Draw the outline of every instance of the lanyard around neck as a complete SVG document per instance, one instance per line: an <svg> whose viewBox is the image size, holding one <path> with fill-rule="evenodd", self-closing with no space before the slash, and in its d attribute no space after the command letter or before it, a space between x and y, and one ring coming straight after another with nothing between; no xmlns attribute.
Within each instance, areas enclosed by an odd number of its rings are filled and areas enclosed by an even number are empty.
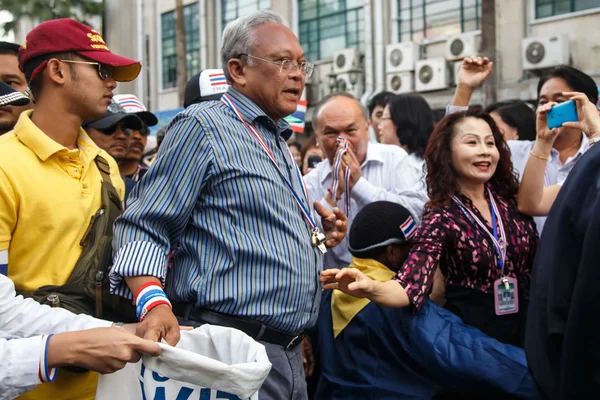
<svg viewBox="0 0 600 400"><path fill-rule="evenodd" d="M343 147L338 153L334 163L333 171L332 188L332 196L337 196L337 192L339 184L339 175L341 162L343 155L347 153L348 149L348 143L343 137L339 136L337 139L337 143L342 143ZM344 176L345 184L345 212L348 217L350 208L350 191L349 186L350 182L351 170L348 165L345 170ZM337 202L337 198L334 200Z"/></svg>
<svg viewBox="0 0 600 400"><path fill-rule="evenodd" d="M498 262L498 269L504 270L506 255L506 236L501 215L493 196L489 188L487 189L490 200L490 210L492 218L492 233L475 213L466 207L462 201L457 197L453 195L451 197L452 199L467 218L473 223L479 226L490 238L494 247ZM498 234L497 225L500 229L500 237Z"/></svg>
<svg viewBox="0 0 600 400"><path fill-rule="evenodd" d="M244 124L249 131L256 139L269 158L275 166L280 176L292 194L302 213L313 232L317 228L316 223L308 207L309 201L308 191L299 169L287 145L285 146L292 163L295 167L297 178L303 189L307 205L305 205L299 195L295 192L291 183L284 174L277 162L273 154L260 134L255 127L248 123L246 121L240 113L234 103L227 94L224 94L220 100L231 109Z"/></svg>

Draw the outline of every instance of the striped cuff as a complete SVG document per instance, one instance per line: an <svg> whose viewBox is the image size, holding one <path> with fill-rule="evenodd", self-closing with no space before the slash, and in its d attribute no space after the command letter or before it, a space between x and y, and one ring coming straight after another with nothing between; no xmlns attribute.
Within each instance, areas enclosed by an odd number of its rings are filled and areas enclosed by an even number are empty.
<svg viewBox="0 0 600 400"><path fill-rule="evenodd" d="M48 335L42 336L42 342L40 358L39 366L38 371L38 375L40 382L52 382L56 379L57 373L57 369L55 368L49 369L47 359L49 340L54 335L50 334Z"/></svg>
<svg viewBox="0 0 600 400"><path fill-rule="evenodd" d="M114 260L114 264L109 275L110 284L112 293L125 297L129 299L133 299L133 295L127 286L123 278L125 277L148 276L153 276L161 280L163 286L167 268L167 256L159 246L151 242L143 241L131 242L120 248Z"/></svg>

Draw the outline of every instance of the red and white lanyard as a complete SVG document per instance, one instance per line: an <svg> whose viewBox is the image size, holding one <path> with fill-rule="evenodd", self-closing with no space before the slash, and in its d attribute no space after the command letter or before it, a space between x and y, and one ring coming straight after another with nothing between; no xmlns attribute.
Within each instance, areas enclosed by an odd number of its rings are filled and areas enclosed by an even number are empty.
<svg viewBox="0 0 600 400"><path fill-rule="evenodd" d="M277 169L282 179L293 195L295 200L299 207L303 216L304 216L310 227L312 232L315 232L318 228L308 206L309 202L309 196L307 188L301 173L287 145L285 146L288 151L288 154L292 163L295 167L297 177L299 182L302 186L307 205L304 204L299 196L295 191L291 183L284 174L277 162L273 154L256 128L247 122L240 113L235 105L228 95L224 94L220 100L231 109L244 124L259 143Z"/></svg>

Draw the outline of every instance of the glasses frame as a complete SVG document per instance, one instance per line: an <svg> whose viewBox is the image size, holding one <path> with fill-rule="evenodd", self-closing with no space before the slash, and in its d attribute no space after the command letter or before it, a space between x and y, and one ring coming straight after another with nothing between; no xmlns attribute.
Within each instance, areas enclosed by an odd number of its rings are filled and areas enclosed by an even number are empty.
<svg viewBox="0 0 600 400"><path fill-rule="evenodd" d="M97 62L93 62L74 60L64 60L58 59L58 61L66 63L80 64L95 65L98 67L98 73L99 77L103 80L105 80L112 77L112 71L110 67L103 64Z"/></svg>
<svg viewBox="0 0 600 400"><path fill-rule="evenodd" d="M240 53L237 58L241 58L241 56L245 56L274 64L280 66L280 73L282 73L285 69L287 74L295 73L294 72L299 69L303 75L305 75L308 79L312 74L315 68L314 64L308 62L304 62L299 64L291 60L276 61L259 57L254 56L247 53ZM289 67L292 69L288 71ZM287 66L290 65L290 67Z"/></svg>

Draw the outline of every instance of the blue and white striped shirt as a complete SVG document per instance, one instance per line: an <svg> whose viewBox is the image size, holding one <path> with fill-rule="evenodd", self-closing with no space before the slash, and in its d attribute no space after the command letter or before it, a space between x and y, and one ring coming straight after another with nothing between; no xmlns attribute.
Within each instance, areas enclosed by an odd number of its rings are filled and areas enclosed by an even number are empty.
<svg viewBox="0 0 600 400"><path fill-rule="evenodd" d="M176 116L168 130L155 162L130 196L127 210L115 223L114 239L115 263L110 275L111 285L117 294L132 297L122 277L152 275L164 281L167 270L167 255L178 244L173 267L169 272L166 290L171 300L193 302L198 306L231 315L248 317L285 332L295 333L315 322L320 296L319 274L322 268L322 254L311 246L311 231L291 193L263 148L231 110L222 102L208 102L193 106ZM289 125L282 119L277 126L255 103L231 87L227 92L243 117L258 130L296 191L304 200L304 195L284 141L291 132Z"/></svg>

